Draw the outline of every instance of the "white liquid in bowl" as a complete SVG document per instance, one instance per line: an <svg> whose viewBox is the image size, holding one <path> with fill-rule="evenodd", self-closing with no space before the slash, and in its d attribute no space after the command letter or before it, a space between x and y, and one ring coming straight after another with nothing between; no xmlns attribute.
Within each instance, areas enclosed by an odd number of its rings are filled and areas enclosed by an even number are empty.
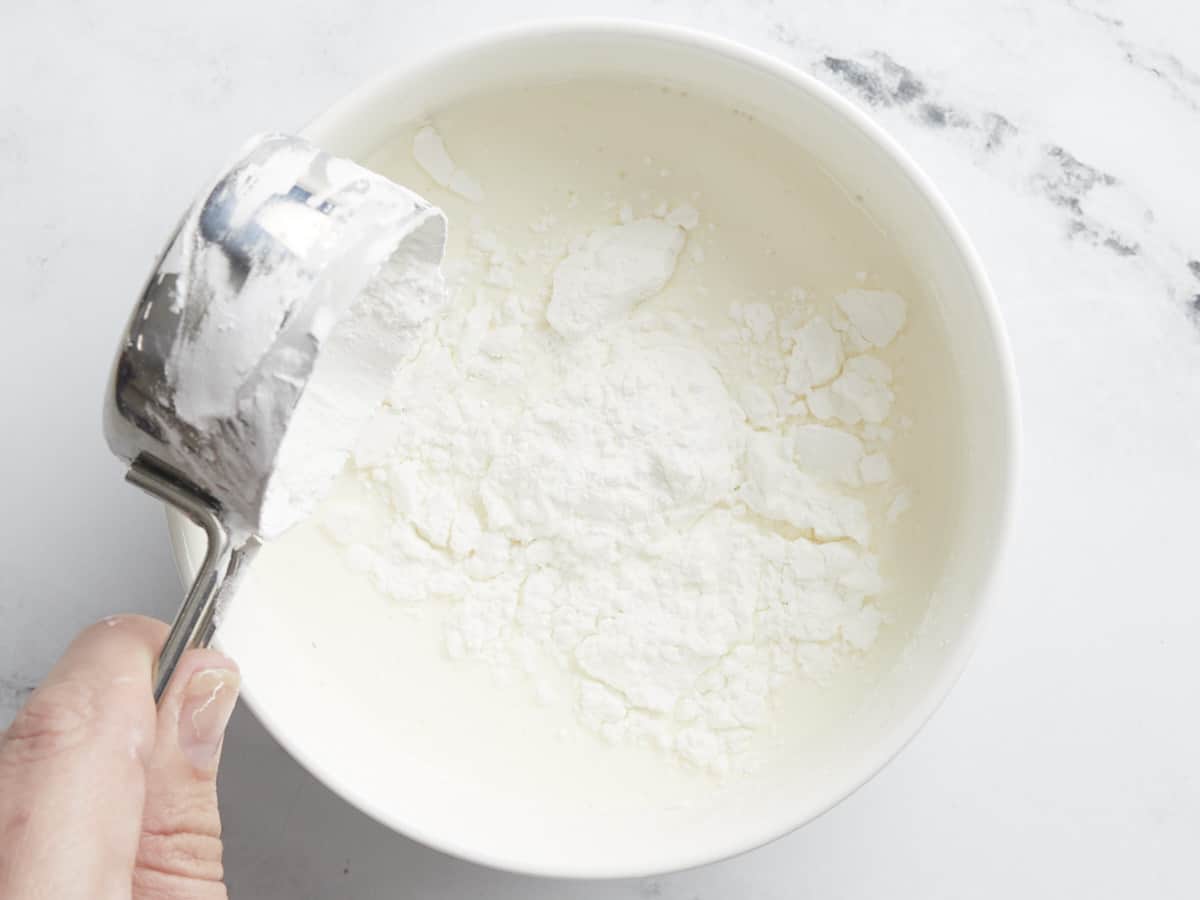
<svg viewBox="0 0 1200 900"><path fill-rule="evenodd" d="M802 288L811 310L832 317L834 296L856 288L896 291L907 300L907 327L891 345L875 353L894 371L892 423L903 421L888 444L894 490L864 492L886 588L875 602L887 620L868 653L851 658L822 685L797 674L771 692L769 723L753 735L755 766L723 778L646 744L606 741L579 723L566 670L551 701L540 703L524 673L447 654L445 624L454 600L399 604L347 566L345 552L321 527L329 509L265 549L219 631L220 644L242 664L247 686L272 721L284 722L311 768L342 773L339 787L360 803L421 838L502 862L539 857L636 859L641 846L653 846L653 856L685 858L727 824L748 818L784 822L785 810L815 803L838 772L854 769L870 738L858 725L880 682L896 669L929 607L946 555L962 464L961 411L947 342L930 293L855 197L841 188L797 144L746 114L661 86L584 81L503 90L454 103L431 116L457 164L483 187L482 200L468 200L436 184L412 157L413 136L426 121L397 122L393 139L362 162L443 207L451 223L448 268L470 258L472 234L489 229L517 259L518 287L545 297L556 258L547 243L617 223L627 203L636 218L690 203L701 215L666 289L646 304L686 305L714 336L727 326L733 301L769 303L779 319L787 316ZM886 512L902 488L912 506L892 523ZM476 285L469 275L456 304L472 304Z"/></svg>

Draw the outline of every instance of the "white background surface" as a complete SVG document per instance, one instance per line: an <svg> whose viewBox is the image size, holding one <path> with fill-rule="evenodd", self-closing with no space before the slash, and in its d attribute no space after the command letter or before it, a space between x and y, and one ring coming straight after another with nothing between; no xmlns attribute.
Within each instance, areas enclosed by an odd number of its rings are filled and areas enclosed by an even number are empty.
<svg viewBox="0 0 1200 900"><path fill-rule="evenodd" d="M123 483L101 440L99 409L108 366L123 321L168 231L199 185L249 133L293 129L368 76L463 34L523 19L598 12L658 19L717 31L796 63L871 110L933 176L975 239L997 288L1022 381L1025 456L1017 530L991 623L968 671L937 717L890 768L812 826L738 860L636 883L579 884L521 879L450 859L378 827L308 777L243 710L233 720L222 777L228 877L234 896L272 900L320 898L834 898L1191 897L1200 893L1200 593L1196 515L1200 502L1200 312L1200 176L1200 18L1193 3L1085 0L899 3L798 0L613 0L602 7L572 0L385 2L27 2L0 4L0 386L0 500L0 723L6 721L78 627L119 609L171 616L180 594L159 508Z"/></svg>

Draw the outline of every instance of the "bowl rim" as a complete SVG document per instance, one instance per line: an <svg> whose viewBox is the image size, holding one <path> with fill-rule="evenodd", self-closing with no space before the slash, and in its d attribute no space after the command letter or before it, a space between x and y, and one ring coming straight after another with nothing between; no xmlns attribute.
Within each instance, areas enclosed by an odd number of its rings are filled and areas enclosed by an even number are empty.
<svg viewBox="0 0 1200 900"><path fill-rule="evenodd" d="M917 734L944 701L962 673L978 641L981 629L993 606L997 576L1010 543L1015 510L1021 426L1015 365L997 301L976 249L940 192L894 138L857 106L809 74L768 53L733 40L689 27L623 17L573 17L544 19L486 30L448 43L413 60L386 69L343 96L307 123L301 133L308 136L328 121L349 116L394 84L419 78L423 70L440 69L485 50L502 46L584 37L651 39L683 46L737 62L787 82L833 110L886 153L928 203L945 228L974 286L988 331L1002 395L997 411L1004 416L1000 504L992 545L979 567L978 588L955 646L946 657L930 686L881 740L866 750L854 773L835 783L781 830L775 823L732 830L720 846L664 854L653 866L600 861L586 862L523 858L456 841L452 834L432 833L399 812L382 805L312 757L265 704L258 701L252 684L243 685L242 696L269 734L314 778L369 817L406 837L454 857L506 871L541 877L606 879L649 876L688 869L738 856L785 836L819 818L875 777ZM168 529L173 555L186 584L199 564L188 545L184 516L168 508Z"/></svg>

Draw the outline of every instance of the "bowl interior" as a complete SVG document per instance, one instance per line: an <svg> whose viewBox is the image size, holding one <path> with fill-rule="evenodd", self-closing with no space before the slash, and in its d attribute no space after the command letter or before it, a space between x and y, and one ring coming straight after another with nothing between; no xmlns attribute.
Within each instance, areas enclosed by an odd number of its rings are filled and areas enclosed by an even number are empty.
<svg viewBox="0 0 1200 900"><path fill-rule="evenodd" d="M352 665L341 663L361 639L361 621L325 626L318 647L301 611L284 620L279 605L256 604L255 592L268 589L251 578L218 634L218 642L243 665L247 699L276 738L326 784L366 812L412 837L458 855L507 869L566 876L620 876L666 871L717 859L760 844L817 816L871 776L913 735L950 687L966 659L1009 518L1015 435L1014 389L1004 337L986 281L965 238L932 188L882 132L826 88L768 59L716 40L658 27L591 23L526 29L464 46L369 85L325 113L306 129L306 136L334 154L365 160L389 139L398 124L498 84L616 75L671 83L748 112L785 134L857 197L897 245L926 286L951 345L952 373L962 397L962 466L969 474L954 499L945 563L925 619L902 658L841 735L839 751L824 762L819 777L789 778L784 769L747 781L737 790L717 790L703 806L656 810L641 816L616 816L579 800L571 816L548 823L536 803L479 772L478 782L419 769L379 721L406 711L386 708L387 686L373 679L372 649ZM202 537L172 513L172 538L184 577L190 578L202 555ZM418 711L407 739L422 740ZM317 590L336 597L340 586L332 581ZM414 658L409 674L419 679L421 661ZM453 746L428 749L453 757ZM472 739L468 717L461 738ZM336 645L342 656L322 652Z"/></svg>

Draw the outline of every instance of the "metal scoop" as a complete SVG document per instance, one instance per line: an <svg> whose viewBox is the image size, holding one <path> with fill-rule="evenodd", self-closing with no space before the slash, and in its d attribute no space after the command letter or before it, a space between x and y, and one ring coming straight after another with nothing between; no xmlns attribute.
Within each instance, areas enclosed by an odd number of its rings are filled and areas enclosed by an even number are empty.
<svg viewBox="0 0 1200 900"><path fill-rule="evenodd" d="M159 655L153 686L159 700L183 652L211 641L218 611L263 540L274 537L308 514L344 463L349 441L385 394L397 347L375 338L389 322L362 300L376 291L412 291L412 303L397 312L402 324L415 330L435 310L445 238L445 217L418 196L353 163L330 156L299 138L272 134L252 140L185 217L169 243L134 310L116 357L105 401L104 432L111 451L129 463L126 479L181 511L207 534L207 553ZM333 442L314 453L308 445L313 434ZM303 444L292 436L302 415L308 436ZM322 385L333 377L342 394L330 394ZM329 348L326 365L317 365L322 350Z"/></svg>

